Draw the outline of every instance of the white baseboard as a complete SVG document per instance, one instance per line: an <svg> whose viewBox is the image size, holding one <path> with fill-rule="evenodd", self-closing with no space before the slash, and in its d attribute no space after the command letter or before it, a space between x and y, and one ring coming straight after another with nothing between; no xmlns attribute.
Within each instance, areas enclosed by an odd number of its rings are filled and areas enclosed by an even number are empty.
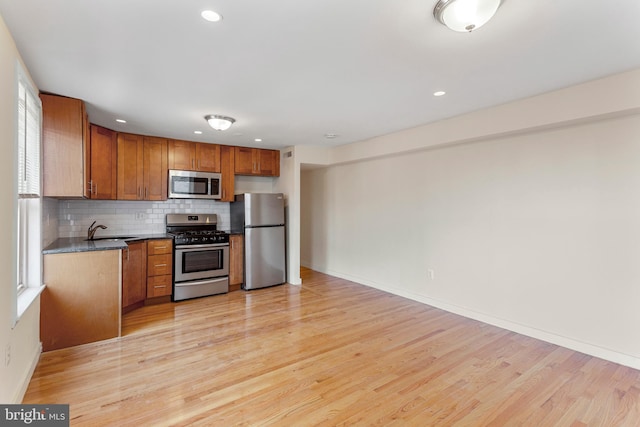
<svg viewBox="0 0 640 427"><path fill-rule="evenodd" d="M40 342L37 347L32 359L28 370L25 377L23 378L21 386L14 397L13 402L15 404L21 404L23 400L25 395L34 372L36 368L39 361L40 356L42 352L42 343Z"/></svg>
<svg viewBox="0 0 640 427"><path fill-rule="evenodd" d="M540 340L576 351L636 369L640 369L640 358L595 345L587 343L517 323L472 310L432 298L398 289L392 286L372 282L362 278L331 270L325 271L311 267L316 271L320 271L330 275L354 282L422 303L468 318L479 321Z"/></svg>

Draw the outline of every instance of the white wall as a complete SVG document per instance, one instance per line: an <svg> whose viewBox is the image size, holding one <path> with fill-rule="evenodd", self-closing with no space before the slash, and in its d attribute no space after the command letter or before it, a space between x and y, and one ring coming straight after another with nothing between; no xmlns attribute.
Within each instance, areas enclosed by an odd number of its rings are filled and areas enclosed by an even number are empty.
<svg viewBox="0 0 640 427"><path fill-rule="evenodd" d="M618 105L601 94L640 93L640 72L636 71L443 122L335 149L330 152L332 166L301 172L301 257L303 265L604 358L640 368L640 340L636 329L640 321L640 148L640 95L632 102L622 95ZM407 153L390 153L394 147ZM504 117L511 117L511 124L504 124ZM531 113L546 111L542 118Z"/></svg>
<svg viewBox="0 0 640 427"><path fill-rule="evenodd" d="M13 328L13 317L14 291L16 284L16 235L10 239L5 237L0 245L0 403L19 403L25 390L40 352L39 331L39 299L24 313L17 324ZM15 112L16 106L15 101L17 80L16 73L17 62L21 60L12 38L0 16L0 95L0 144L3 154L0 159L0 198L3 202L0 206L0 223L10 225L15 229L17 208L16 204L15 165L16 152L15 147ZM11 352L10 363L6 366L5 353L9 347Z"/></svg>

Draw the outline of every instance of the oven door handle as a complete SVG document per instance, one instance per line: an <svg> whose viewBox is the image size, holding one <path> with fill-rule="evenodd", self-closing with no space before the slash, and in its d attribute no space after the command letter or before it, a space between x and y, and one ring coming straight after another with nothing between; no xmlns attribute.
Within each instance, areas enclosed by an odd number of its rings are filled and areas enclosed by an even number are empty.
<svg viewBox="0 0 640 427"><path fill-rule="evenodd" d="M178 282L175 284L177 287L190 286L196 286L206 284L210 284L225 281L229 279L226 275L225 277L209 279L198 281Z"/></svg>
<svg viewBox="0 0 640 427"><path fill-rule="evenodd" d="M181 249L181 250L190 249L213 248L229 247L229 243L222 243L218 244L210 244L188 245L176 245L175 248L176 250Z"/></svg>

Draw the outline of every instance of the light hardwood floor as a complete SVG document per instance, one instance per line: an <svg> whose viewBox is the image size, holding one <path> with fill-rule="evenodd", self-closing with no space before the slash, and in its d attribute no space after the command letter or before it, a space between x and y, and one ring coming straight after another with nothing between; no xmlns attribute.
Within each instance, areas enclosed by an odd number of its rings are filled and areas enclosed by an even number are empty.
<svg viewBox="0 0 640 427"><path fill-rule="evenodd" d="M239 291L213 297L145 307L124 316L122 338L43 354L26 394L24 403L70 403L71 425L156 426L317 426L359 425L472 426L640 426L640 371L608 362L452 314L393 295L308 270L303 270L303 287L285 285L247 292Z"/></svg>

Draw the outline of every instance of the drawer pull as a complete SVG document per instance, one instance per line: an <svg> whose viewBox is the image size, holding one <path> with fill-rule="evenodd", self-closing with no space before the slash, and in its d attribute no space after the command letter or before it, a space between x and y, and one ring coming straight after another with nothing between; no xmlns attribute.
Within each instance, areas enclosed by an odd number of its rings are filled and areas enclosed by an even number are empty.
<svg viewBox="0 0 640 427"><path fill-rule="evenodd" d="M165 285L161 285L161 286L156 285L156 286L153 287L156 288L166 288L166 286Z"/></svg>
<svg viewBox="0 0 640 427"><path fill-rule="evenodd" d="M161 264L155 264L155 267L165 267L168 265L165 263Z"/></svg>
<svg viewBox="0 0 640 427"><path fill-rule="evenodd" d="M166 246L155 246L155 249L166 249Z"/></svg>

